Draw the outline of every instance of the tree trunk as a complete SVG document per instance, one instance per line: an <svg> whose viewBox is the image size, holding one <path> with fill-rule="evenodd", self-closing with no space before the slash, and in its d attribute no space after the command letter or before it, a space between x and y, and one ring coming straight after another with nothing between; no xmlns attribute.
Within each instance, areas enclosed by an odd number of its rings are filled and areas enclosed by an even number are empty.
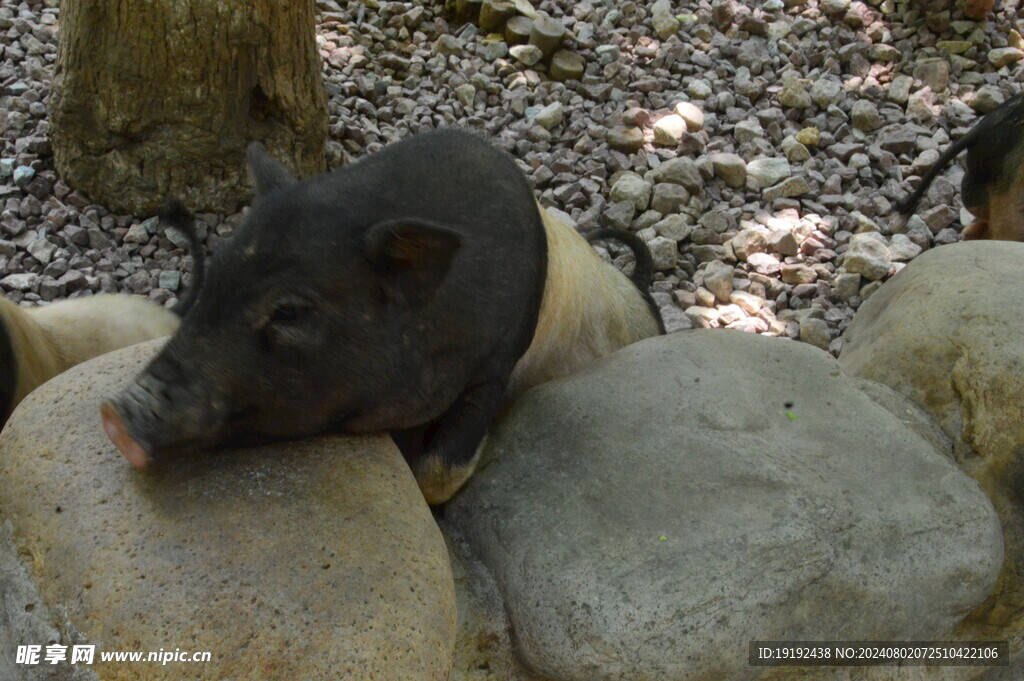
<svg viewBox="0 0 1024 681"><path fill-rule="evenodd" d="M244 150L248 142L260 139L272 154L302 176L323 171L327 121L326 101L315 42L314 0L63 0L58 53L50 103L55 165L65 182L116 212L145 215L158 211L167 196L180 196L192 210L227 212L236 210L252 192L244 166Z"/></svg>

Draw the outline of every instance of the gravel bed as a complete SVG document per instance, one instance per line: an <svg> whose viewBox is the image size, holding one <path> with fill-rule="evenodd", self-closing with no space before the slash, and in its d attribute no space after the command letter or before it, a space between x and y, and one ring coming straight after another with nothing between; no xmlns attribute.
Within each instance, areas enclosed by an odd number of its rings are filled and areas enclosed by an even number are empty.
<svg viewBox="0 0 1024 681"><path fill-rule="evenodd" d="M658 272L652 290L670 331L708 325L799 338L838 354L842 332L861 302L923 250L957 241L967 215L960 210L958 165L934 182L914 218L899 220L893 208L950 141L1022 87L1021 10L1004 0L985 22L965 20L960 2L871 0L766 0L698 2L574 2L545 0L535 6L567 26L566 48L584 59L582 81L550 82L534 50L519 49L448 20L439 3L318 0L318 42L330 107L329 163L334 167L416 132L454 123L480 130L517 158L543 202L584 231L604 224L634 230L650 244ZM0 120L4 121L0 179L0 289L11 300L33 305L100 292L130 291L170 305L191 279L192 258L184 254L181 234L165 232L155 220L110 213L59 181L53 167L47 107L59 19L58 0L45 0L0 6ZM198 215L207 243L213 249L238 225L244 213ZM630 267L631 255L609 243L598 248L621 267Z"/></svg>

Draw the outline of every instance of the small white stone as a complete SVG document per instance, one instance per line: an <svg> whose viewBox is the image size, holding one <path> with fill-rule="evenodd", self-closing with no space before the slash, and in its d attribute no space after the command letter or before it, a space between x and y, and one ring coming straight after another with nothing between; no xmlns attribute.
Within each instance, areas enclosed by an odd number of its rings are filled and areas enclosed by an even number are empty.
<svg viewBox="0 0 1024 681"><path fill-rule="evenodd" d="M849 246L843 258L843 266L847 272L860 274L872 281L879 280L886 276L889 272L891 260L891 254L886 245L877 239L873 233L865 233L863 234L856 234L851 238Z"/></svg>
<svg viewBox="0 0 1024 681"><path fill-rule="evenodd" d="M543 57L543 53L537 46L529 44L523 45L516 45L508 49L510 54L515 59L526 66L531 67L537 64Z"/></svg>
<svg viewBox="0 0 1024 681"><path fill-rule="evenodd" d="M997 68L1010 65L1024 58L1024 51L1010 46L1005 48L998 48L988 51L988 60Z"/></svg>
<svg viewBox="0 0 1024 681"><path fill-rule="evenodd" d="M705 99L710 96L713 92L711 85L705 80L699 79L695 79L689 83L687 90L690 95L691 96L697 99Z"/></svg>
<svg viewBox="0 0 1024 681"><path fill-rule="evenodd" d="M738 306L749 315L757 314L764 302L761 298L752 294L742 291L733 291L730 295L730 302Z"/></svg>
<svg viewBox="0 0 1024 681"><path fill-rule="evenodd" d="M0 280L0 286L6 289L11 290L28 291L33 288L39 276L34 273L17 273L8 275Z"/></svg>
<svg viewBox="0 0 1024 681"><path fill-rule="evenodd" d="M613 202L629 201L637 212L642 212L648 208L652 189L652 184L646 181L637 174L630 172L625 172L617 179L611 188L610 197Z"/></svg>
<svg viewBox="0 0 1024 681"><path fill-rule="evenodd" d="M746 165L747 185L753 189L757 189L773 185L790 176L792 171L788 161L784 158L765 158L752 161Z"/></svg>
<svg viewBox="0 0 1024 681"><path fill-rule="evenodd" d="M698 107L689 102L679 102L674 108L676 115L680 116L685 122L688 132L696 132L702 130L704 123L704 114Z"/></svg>
<svg viewBox="0 0 1024 681"><path fill-rule="evenodd" d="M734 127L733 135L737 142L742 143L755 139L764 137L764 131L759 121L755 119L749 119L738 122Z"/></svg>
<svg viewBox="0 0 1024 681"><path fill-rule="evenodd" d="M458 86L454 89L456 96L463 107L468 108L473 105L476 92L476 89L474 85L467 83Z"/></svg>
<svg viewBox="0 0 1024 681"><path fill-rule="evenodd" d="M149 242L150 235L143 223L139 223L131 226L123 239L125 243L145 244Z"/></svg>
<svg viewBox="0 0 1024 681"><path fill-rule="evenodd" d="M728 264L718 261L712 261L706 267L704 274L704 284L707 289L712 292L717 300L724 303L729 302L733 289L734 268Z"/></svg>
<svg viewBox="0 0 1024 681"><path fill-rule="evenodd" d="M659 119L653 126L654 136L654 140L656 144L667 146L678 146L682 139L687 127L686 123L680 115L672 114Z"/></svg>
<svg viewBox="0 0 1024 681"><path fill-rule="evenodd" d="M793 163L800 163L810 158L810 153L806 146L798 141L792 136L788 136L782 140L782 148L788 160Z"/></svg>
<svg viewBox="0 0 1024 681"><path fill-rule="evenodd" d="M676 266L678 255L678 250L676 241L659 236L647 242L656 271L669 270Z"/></svg>
<svg viewBox="0 0 1024 681"><path fill-rule="evenodd" d="M724 325L731 324L745 319L747 316L743 310L738 305L730 304L719 308L719 322Z"/></svg>
<svg viewBox="0 0 1024 681"><path fill-rule="evenodd" d="M905 262L911 260L921 253L923 249L917 244L910 240L908 236L904 234L893 234L889 248L893 260L899 262Z"/></svg>
<svg viewBox="0 0 1024 681"><path fill-rule="evenodd" d="M564 115L564 106L559 102L555 102L543 108L538 112L535 118L536 122L546 129L551 130L562 122Z"/></svg>

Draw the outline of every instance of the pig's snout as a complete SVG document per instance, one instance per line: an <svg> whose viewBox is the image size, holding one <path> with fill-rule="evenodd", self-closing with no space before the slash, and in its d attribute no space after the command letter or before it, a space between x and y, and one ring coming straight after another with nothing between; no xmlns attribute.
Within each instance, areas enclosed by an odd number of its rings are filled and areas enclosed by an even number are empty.
<svg viewBox="0 0 1024 681"><path fill-rule="evenodd" d="M131 437L121 417L113 403L108 400L101 405L100 410L103 428L107 436L128 461L136 468L143 468L149 463L149 456L143 447Z"/></svg>
<svg viewBox="0 0 1024 681"><path fill-rule="evenodd" d="M136 468L144 468L153 461L155 445L166 439L171 430L163 419L171 410L165 391L157 389L164 385L149 374L143 374L124 392L102 403L100 409L101 422L106 435L129 462Z"/></svg>
<svg viewBox="0 0 1024 681"><path fill-rule="evenodd" d="M226 426L227 402L210 381L200 381L185 373L179 363L172 358L159 358L121 393L106 401L100 407L101 422L106 435L128 461L138 469L160 463L169 457L215 443Z"/></svg>

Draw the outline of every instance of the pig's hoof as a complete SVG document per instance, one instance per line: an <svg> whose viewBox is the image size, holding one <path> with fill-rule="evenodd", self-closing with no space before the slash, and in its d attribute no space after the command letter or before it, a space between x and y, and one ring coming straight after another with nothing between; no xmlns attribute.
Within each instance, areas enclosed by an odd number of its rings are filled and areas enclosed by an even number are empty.
<svg viewBox="0 0 1024 681"><path fill-rule="evenodd" d="M111 402L106 401L101 404L100 410L103 428L108 437L128 461L136 468L144 468L149 461L145 451L129 434L119 414Z"/></svg>
<svg viewBox="0 0 1024 681"><path fill-rule="evenodd" d="M470 462L462 466L450 467L437 457L423 457L412 466L414 475L427 503L432 506L445 503L461 488L473 473L479 456L480 449L478 448L476 454Z"/></svg>

